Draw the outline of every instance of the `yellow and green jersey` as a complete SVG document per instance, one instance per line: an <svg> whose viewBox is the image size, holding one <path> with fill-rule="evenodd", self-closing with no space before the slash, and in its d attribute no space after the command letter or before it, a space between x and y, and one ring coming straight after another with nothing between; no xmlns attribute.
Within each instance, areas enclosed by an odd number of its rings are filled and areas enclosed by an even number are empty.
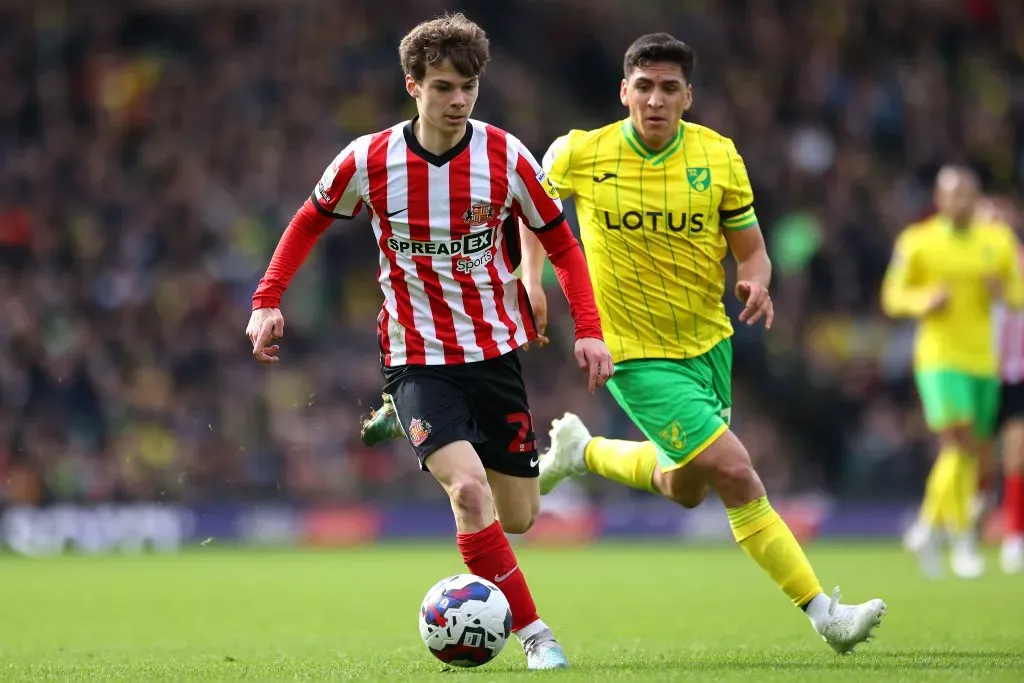
<svg viewBox="0 0 1024 683"><path fill-rule="evenodd" d="M975 221L965 229L956 229L946 218L935 216L905 228L898 238L883 285L882 300L884 311L890 316L920 318L915 349L915 370L920 371L949 370L980 376L991 376L997 374L998 362L997 338L993 322L993 297L989 282L999 281L1006 302L1013 307L1024 306L1024 287L1019 262L1020 245L1011 228L1003 223ZM942 288L950 294L947 304L935 313L924 315L934 296Z"/></svg>
<svg viewBox="0 0 1024 683"><path fill-rule="evenodd" d="M703 126L683 122L672 140L660 150L649 149L638 137L628 119L592 131L574 130L556 140L544 157L543 167L562 198L575 197L576 210L606 341L616 361L644 358L692 358L708 351L734 332L723 304L726 275L722 262L728 250L723 230L740 230L756 226L752 192L744 164L731 140Z"/></svg>

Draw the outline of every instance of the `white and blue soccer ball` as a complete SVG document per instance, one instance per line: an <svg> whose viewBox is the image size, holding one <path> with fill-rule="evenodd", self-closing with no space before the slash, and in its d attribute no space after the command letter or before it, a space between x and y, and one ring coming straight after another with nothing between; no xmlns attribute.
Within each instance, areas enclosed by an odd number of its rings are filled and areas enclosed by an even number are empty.
<svg viewBox="0 0 1024 683"><path fill-rule="evenodd" d="M458 574L438 581L427 593L420 608L419 625L421 637L431 654L446 664L461 667L475 667L485 664L498 656L506 644L511 633L512 619L510 607L506 597L494 583L473 574Z"/></svg>

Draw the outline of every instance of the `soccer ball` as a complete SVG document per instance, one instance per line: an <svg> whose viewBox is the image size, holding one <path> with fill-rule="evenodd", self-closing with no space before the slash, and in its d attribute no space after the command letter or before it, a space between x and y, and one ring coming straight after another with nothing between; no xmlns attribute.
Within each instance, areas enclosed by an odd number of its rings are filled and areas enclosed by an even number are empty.
<svg viewBox="0 0 1024 683"><path fill-rule="evenodd" d="M458 574L438 581L427 593L420 608L419 627L421 636L428 649L436 658L449 665L461 667L475 667L485 664L495 658L504 648L511 632L512 616L508 601L499 588L489 581L473 574Z"/></svg>

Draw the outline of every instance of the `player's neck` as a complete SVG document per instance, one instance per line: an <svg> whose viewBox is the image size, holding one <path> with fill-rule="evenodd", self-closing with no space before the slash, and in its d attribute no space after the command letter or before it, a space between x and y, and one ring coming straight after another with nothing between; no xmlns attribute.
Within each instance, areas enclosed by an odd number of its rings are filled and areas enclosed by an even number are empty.
<svg viewBox="0 0 1024 683"><path fill-rule="evenodd" d="M966 232L971 226L973 221L971 217L958 217L947 216L946 219L948 223L954 232Z"/></svg>
<svg viewBox="0 0 1024 683"><path fill-rule="evenodd" d="M442 156L457 145L465 136L468 123L464 124L454 133L447 133L432 126L421 117L417 117L413 124L413 132L417 140L424 150L438 156Z"/></svg>
<svg viewBox="0 0 1024 683"><path fill-rule="evenodd" d="M630 120L629 125L634 137L638 139L650 154L656 154L664 150L674 142L679 133L678 125L670 134L662 136L651 135L644 132Z"/></svg>

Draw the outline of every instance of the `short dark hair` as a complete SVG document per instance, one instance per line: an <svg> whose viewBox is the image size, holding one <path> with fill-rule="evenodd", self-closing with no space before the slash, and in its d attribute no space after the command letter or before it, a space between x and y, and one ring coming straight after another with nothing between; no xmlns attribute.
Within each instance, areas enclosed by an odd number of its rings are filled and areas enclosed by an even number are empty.
<svg viewBox="0 0 1024 683"><path fill-rule="evenodd" d="M477 77L482 73L490 58L489 42L483 29L460 12L445 15L419 24L406 34L400 42L399 54L403 71L413 77L417 82L423 80L428 66L438 66L447 59L458 72L465 77Z"/></svg>
<svg viewBox="0 0 1024 683"><path fill-rule="evenodd" d="M691 83L695 65L695 55L693 50L690 46L667 33L662 33L645 34L636 39L626 51L623 65L624 77L628 79L633 71L639 67L644 67L655 62L669 62L678 64L686 81Z"/></svg>

